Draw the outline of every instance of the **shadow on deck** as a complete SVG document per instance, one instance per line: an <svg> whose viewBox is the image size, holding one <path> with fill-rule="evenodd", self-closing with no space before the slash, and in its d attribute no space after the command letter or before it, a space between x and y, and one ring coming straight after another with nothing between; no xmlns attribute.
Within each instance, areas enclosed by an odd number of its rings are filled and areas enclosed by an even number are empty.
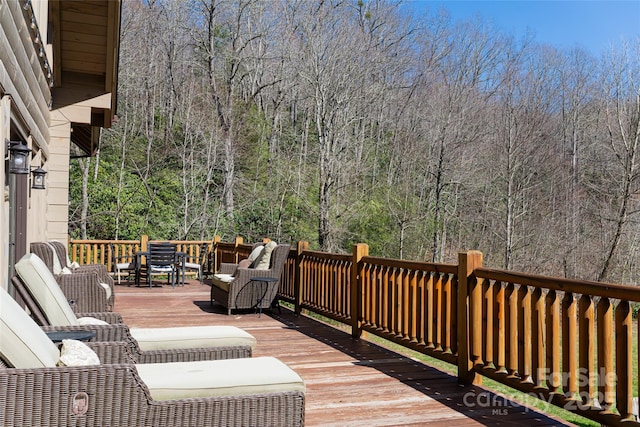
<svg viewBox="0 0 640 427"><path fill-rule="evenodd" d="M400 426L445 425L449 427L475 425L499 425L542 426L571 425L474 386L460 387L454 376L364 340L353 339L349 334L305 316L297 316L286 308L280 313L267 311L260 316L253 312L242 312L228 316L221 306L209 304L209 287L190 280L184 287L143 288L116 286L116 311L120 312L129 326L152 327L220 324L237 326L250 332L259 341L253 356L275 356L297 371L307 385L305 418L307 426Z"/></svg>

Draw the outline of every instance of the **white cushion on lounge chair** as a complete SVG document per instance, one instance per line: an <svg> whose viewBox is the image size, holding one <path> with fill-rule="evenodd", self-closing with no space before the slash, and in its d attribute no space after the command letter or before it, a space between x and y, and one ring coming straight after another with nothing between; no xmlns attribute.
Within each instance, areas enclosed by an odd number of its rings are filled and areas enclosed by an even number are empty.
<svg viewBox="0 0 640 427"><path fill-rule="evenodd" d="M0 287L0 355L3 359L17 368L55 367L60 357L60 353L56 345L48 338L44 332L26 313L4 289Z"/></svg>
<svg viewBox="0 0 640 427"><path fill-rule="evenodd" d="M174 349L193 348L228 347L249 346L254 349L257 341L253 336L241 329L231 326L195 326L191 327L149 328L130 328L130 333L137 341L140 349L144 351Z"/></svg>
<svg viewBox="0 0 640 427"><path fill-rule="evenodd" d="M250 394L278 393L290 391L305 391L304 382L298 374L281 361L272 357L251 358L154 364L140 364L135 366L140 376L149 389L154 400L166 400L215 396L234 396Z"/></svg>
<svg viewBox="0 0 640 427"><path fill-rule="evenodd" d="M79 324L73 311L56 280L42 260L36 254L30 253L23 256L15 265L15 269L18 275L29 289L34 298L38 304L46 314L51 325L65 326L74 326Z"/></svg>

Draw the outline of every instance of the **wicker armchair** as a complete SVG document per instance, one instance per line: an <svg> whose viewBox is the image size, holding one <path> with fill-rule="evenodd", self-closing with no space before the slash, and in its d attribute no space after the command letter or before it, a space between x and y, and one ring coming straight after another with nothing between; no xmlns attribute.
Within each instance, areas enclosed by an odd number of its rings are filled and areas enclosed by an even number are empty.
<svg viewBox="0 0 640 427"><path fill-rule="evenodd" d="M283 268L290 251L290 245L283 244L275 247L272 252L268 269L247 268L234 264L222 263L218 272L211 280L210 302L213 306L214 300L225 307L229 316L233 309L255 309L269 308L276 297ZM258 277L274 278L278 281L269 283L264 295L258 302L252 288L252 279Z"/></svg>
<svg viewBox="0 0 640 427"><path fill-rule="evenodd" d="M65 246L59 242L33 242L30 246L31 252L37 255L45 264L49 270L54 276L75 312L96 312L111 311L113 308L115 295L113 287L113 280L110 276L105 266L95 264L75 268L67 266L66 262L67 258Z"/></svg>
<svg viewBox="0 0 640 427"><path fill-rule="evenodd" d="M302 426L304 422L304 382L295 372L277 359L265 357L261 358L139 365L128 363L110 350L116 347L117 343L88 343L99 356L101 364L80 366L56 366L61 358L60 351L5 291L0 288L0 387L3 391L3 397L0 401L0 425L7 426L109 427L134 426L144 427L169 426L197 426L207 427L228 425L285 426ZM246 373L241 384L233 377L241 375Z"/></svg>
<svg viewBox="0 0 640 427"><path fill-rule="evenodd" d="M256 342L254 337L239 328L231 326L202 326L178 328L128 328L119 314L111 312L101 313L86 313L79 319L69 306L51 274L40 259L34 254L27 254L15 265L17 276L11 279L18 294L29 310L33 319L47 331L74 330L89 330L96 333L95 341L125 341L129 346L133 359L138 363L152 363L239 358L251 357L253 348ZM96 324L94 319L103 320L102 324Z"/></svg>

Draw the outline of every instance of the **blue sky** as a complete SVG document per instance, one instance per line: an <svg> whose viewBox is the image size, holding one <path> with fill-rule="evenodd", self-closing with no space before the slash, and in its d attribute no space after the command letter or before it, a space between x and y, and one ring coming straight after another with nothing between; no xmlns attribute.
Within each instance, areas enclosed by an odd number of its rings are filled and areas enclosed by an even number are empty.
<svg viewBox="0 0 640 427"><path fill-rule="evenodd" d="M528 28L535 36L535 41L551 45L561 49L580 47L595 55L599 55L614 44L620 45L621 40L632 41L640 37L640 0L554 0L504 0L500 1L468 0L407 0L417 13L421 13L428 9L431 14L442 8L447 9L454 20L465 20L477 15L494 24L505 33L518 37L524 35Z"/></svg>

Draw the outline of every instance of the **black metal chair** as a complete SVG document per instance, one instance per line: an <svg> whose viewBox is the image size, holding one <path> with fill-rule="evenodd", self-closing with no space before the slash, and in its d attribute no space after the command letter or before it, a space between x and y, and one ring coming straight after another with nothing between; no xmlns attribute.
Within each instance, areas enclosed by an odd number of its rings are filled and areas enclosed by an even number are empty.
<svg viewBox="0 0 640 427"><path fill-rule="evenodd" d="M148 242L148 253L146 256L146 274L149 287L152 287L152 276L160 274L167 276L167 284L171 283L172 287L175 287L176 279L176 275L178 272L178 268L176 248L176 244L165 242Z"/></svg>

